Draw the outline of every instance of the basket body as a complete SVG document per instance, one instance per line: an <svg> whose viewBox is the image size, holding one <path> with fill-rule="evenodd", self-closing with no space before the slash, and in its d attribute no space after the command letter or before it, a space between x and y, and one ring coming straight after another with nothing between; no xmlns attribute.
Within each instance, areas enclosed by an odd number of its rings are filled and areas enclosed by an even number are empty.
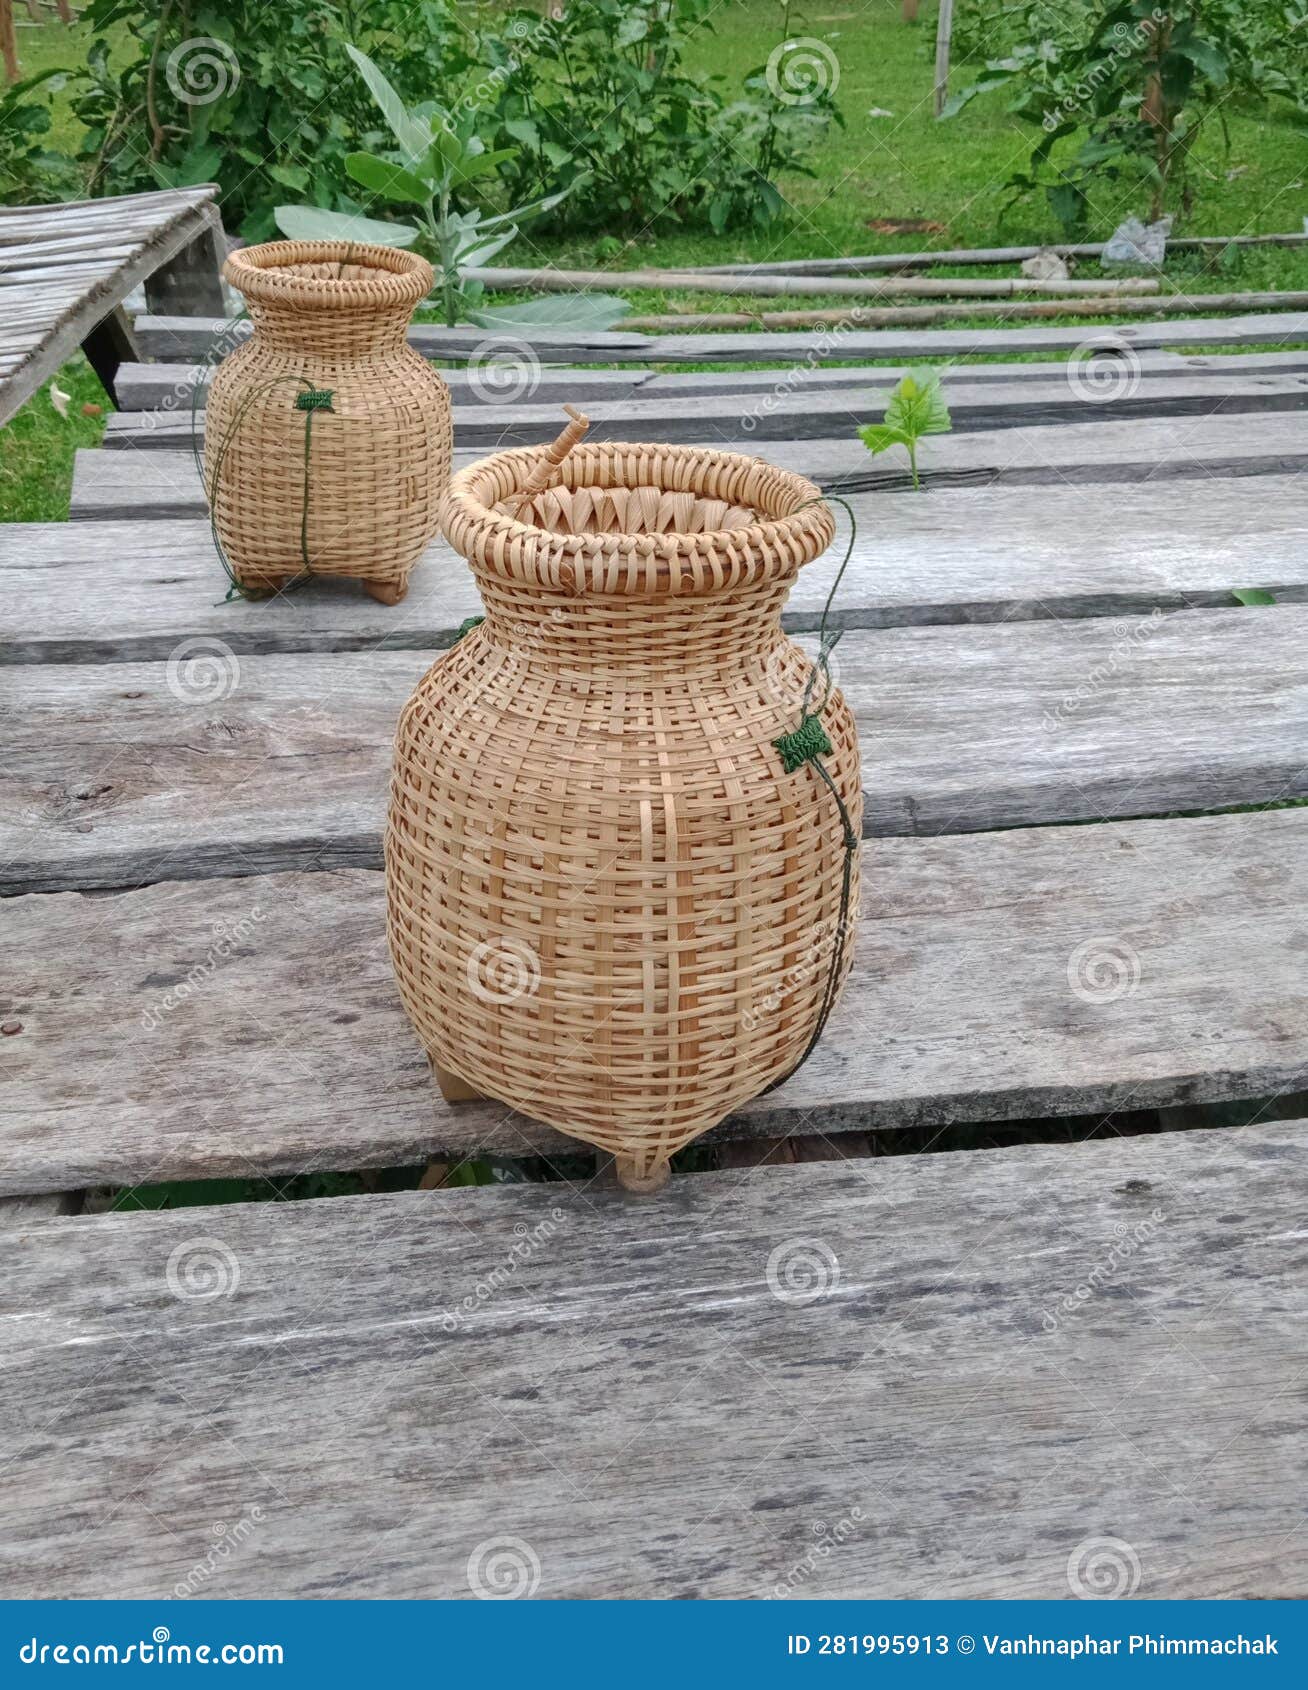
<svg viewBox="0 0 1308 1690"><path fill-rule="evenodd" d="M279 242L233 252L223 272L244 294L254 327L253 335L218 366L210 387L205 430L205 488L217 534L233 574L244 587L275 587L304 573L357 577L378 588L375 597L401 597L410 571L438 526L439 506L450 476L451 426L449 392L437 372L406 343L413 307L431 289L431 269L421 257L394 249L327 242ZM311 390L330 394L329 408L307 413L298 403Z"/></svg>
<svg viewBox="0 0 1308 1690"><path fill-rule="evenodd" d="M781 632L780 609L800 565L827 547L833 523L813 484L748 458L690 448L596 445L576 449L563 466L563 494L543 494L520 521L494 509L531 469L532 451L500 453L456 477L444 514L445 533L473 565L488 617L431 666L398 725L387 847L390 942L402 997L425 1048L439 1067L483 1093L615 1154L639 1177L789 1071L807 1050L834 960L843 981L853 929L838 923L845 840L833 800L811 765L786 774L772 742L796 726L813 660ZM825 763L858 831L862 806L854 721L838 690L820 716L833 747ZM614 525L718 522L729 508L735 528L698 533L614 532Z"/></svg>

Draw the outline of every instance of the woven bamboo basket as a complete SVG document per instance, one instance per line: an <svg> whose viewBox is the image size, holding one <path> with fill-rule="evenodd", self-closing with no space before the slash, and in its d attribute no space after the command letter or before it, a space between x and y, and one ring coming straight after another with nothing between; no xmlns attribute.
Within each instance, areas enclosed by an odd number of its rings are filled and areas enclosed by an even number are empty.
<svg viewBox="0 0 1308 1690"><path fill-rule="evenodd" d="M407 345L406 332L415 306L432 289L432 267L416 254L385 247L325 242L275 242L231 253L223 273L246 299L255 332L218 367L211 384L206 416L204 480L215 532L233 579L246 589L274 591L305 574L356 577L382 603L396 603L406 591L410 571L438 527L440 501L448 487L451 444L450 400L446 385L431 365Z"/></svg>
<svg viewBox="0 0 1308 1690"><path fill-rule="evenodd" d="M799 569L830 545L834 519L813 483L749 457L690 447L575 443L582 417L549 450L506 450L456 476L442 512L445 536L472 565L487 614L430 668L403 712L398 726L386 848L390 944L402 997L447 1098L490 1097L611 1153L628 1188L657 1190L675 1151L789 1073L806 1054L849 967L862 806L854 719L838 690L820 711L830 789L811 760L787 771L776 744L799 724L815 664L780 628L780 609Z"/></svg>

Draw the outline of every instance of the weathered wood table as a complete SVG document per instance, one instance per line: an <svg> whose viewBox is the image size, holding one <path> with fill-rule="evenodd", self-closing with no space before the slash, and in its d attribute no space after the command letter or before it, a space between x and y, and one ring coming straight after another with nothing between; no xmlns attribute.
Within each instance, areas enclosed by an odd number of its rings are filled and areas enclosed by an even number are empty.
<svg viewBox="0 0 1308 1690"><path fill-rule="evenodd" d="M1163 324L1093 397L1065 363L974 366L949 378L959 430L926 443L927 492L851 441L898 371L803 364L802 336L772 337L777 369L721 375L590 368L646 349L570 342L520 405L483 404L476 372L452 375L461 456L554 434L560 398L586 401L602 431L757 447L851 499L861 538L842 594L838 678L858 713L869 803L858 967L824 1040L799 1075L713 1134L719 1166L638 1200L583 1172L565 1136L488 1104L444 1105L397 1002L386 955L379 838L397 706L478 601L463 564L438 542L394 611L346 585L312 586L264 605L226 604L182 424L185 366L127 366L106 448L80 457L70 524L1 529L5 745L0 764L0 1193L0 1594L80 1596L485 1594L676 1596L1081 1596L1265 1596L1307 1595L1303 1122L1293 1119L1308 1064L1308 814L1282 801L1308 795L1308 418L1308 322L1258 319L1223 358L1168 349L1211 344L1210 325ZM83 1189L228 1174L260 1179L477 1154L542 1157L568 1179L476 1189L74 1217ZM859 1156L869 1131L1066 1116L1111 1123L1153 1108L1173 1131L950 1154ZM962 350L944 335L857 335L859 359ZM806 570L786 614L800 636L815 627L834 558ZM1194 1104L1273 1099L1240 1129L1200 1131ZM1044 330L999 332L974 350L1067 352ZM165 358L200 354L200 328L143 331ZM665 359L724 358L720 343L687 336ZM740 1165L785 1142L786 1165Z"/></svg>
<svg viewBox="0 0 1308 1690"><path fill-rule="evenodd" d="M151 308L222 311L219 273L224 255L215 185L39 206L0 206L0 426L6 422L81 345L111 397L116 397L115 378L119 365L139 352L120 306L130 292L144 282Z"/></svg>

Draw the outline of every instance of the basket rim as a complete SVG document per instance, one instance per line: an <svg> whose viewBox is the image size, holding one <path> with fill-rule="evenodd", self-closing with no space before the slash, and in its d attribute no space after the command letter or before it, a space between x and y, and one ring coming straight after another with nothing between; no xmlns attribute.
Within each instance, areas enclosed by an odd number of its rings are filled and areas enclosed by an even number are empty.
<svg viewBox="0 0 1308 1690"><path fill-rule="evenodd" d="M408 250L377 244L330 240L312 241L283 240L234 249L224 261L223 276L248 299L318 308L404 305L414 306L431 291L435 274L427 260ZM288 265L332 262L365 266L377 272L368 278L333 279L288 274Z"/></svg>
<svg viewBox="0 0 1308 1690"><path fill-rule="evenodd" d="M782 502L792 507L745 526L692 533L561 533L499 513L492 505L519 492L540 462L540 447L515 448L487 456L455 474L442 504L441 527L448 542L473 565L503 578L556 590L618 597L718 591L792 575L827 550L835 535L834 517L821 489L808 478L752 455L703 446L613 441L585 441L572 448L556 480L589 485L583 472L628 455L674 471L731 474L786 494ZM632 477L626 485L649 484ZM565 473L582 468L583 477ZM697 492L696 497L727 497Z"/></svg>

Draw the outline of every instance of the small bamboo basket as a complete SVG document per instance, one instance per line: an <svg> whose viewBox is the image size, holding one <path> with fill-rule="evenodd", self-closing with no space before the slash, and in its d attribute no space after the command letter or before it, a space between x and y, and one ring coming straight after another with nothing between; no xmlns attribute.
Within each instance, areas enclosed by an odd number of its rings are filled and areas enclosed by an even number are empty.
<svg viewBox="0 0 1308 1690"><path fill-rule="evenodd" d="M435 369L406 343L414 308L434 283L430 264L415 254L387 247L339 242L276 242L232 252L223 268L226 278L245 295L255 333L218 367L211 385L206 413L204 483L216 537L233 580L244 590L275 591L303 575L356 577L378 601L392 605L404 596L411 570L438 527L440 502L448 486L452 435L449 390Z"/></svg>
<svg viewBox="0 0 1308 1690"><path fill-rule="evenodd" d="M406 707L398 727L386 849L390 944L402 997L448 1098L491 1097L615 1155L620 1179L633 1190L658 1189L674 1152L790 1072L807 1054L849 967L862 804L854 720L835 689L820 706L826 781L811 760L788 769L776 745L797 726L812 688L813 660L781 632L780 609L798 571L832 541L834 519L813 483L749 457L693 447L578 443L586 420L578 414L551 448L498 453L456 476L444 507L443 530L476 574L487 616L433 664Z"/></svg>

